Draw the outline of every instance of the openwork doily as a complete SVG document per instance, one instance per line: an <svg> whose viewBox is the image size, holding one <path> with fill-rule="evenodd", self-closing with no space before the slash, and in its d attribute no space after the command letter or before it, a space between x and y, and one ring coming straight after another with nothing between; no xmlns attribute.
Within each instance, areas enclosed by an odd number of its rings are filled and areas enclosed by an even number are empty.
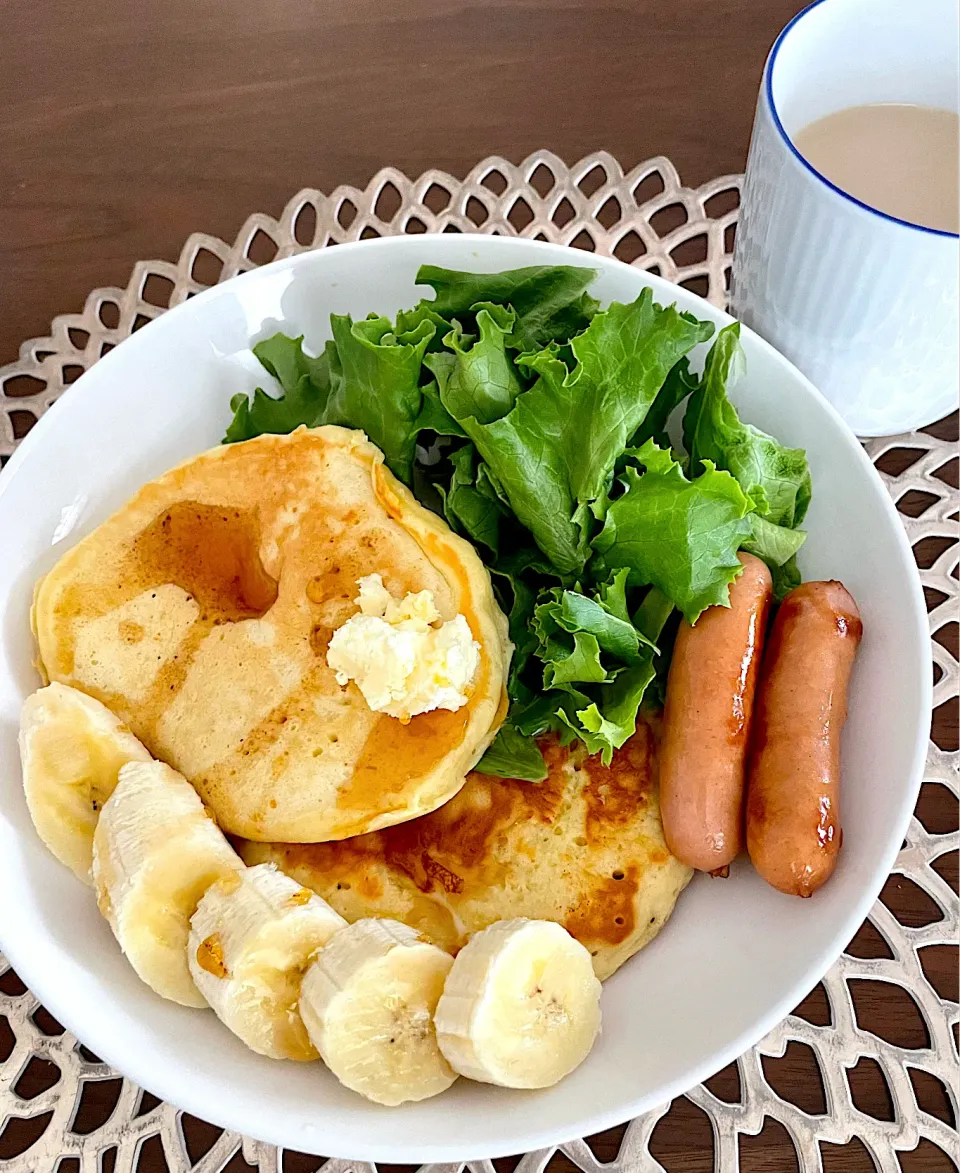
<svg viewBox="0 0 960 1173"><path fill-rule="evenodd" d="M537 151L517 167L496 156L483 161L462 181L436 170L412 180L388 167L363 190L340 186L329 197L308 188L291 199L278 221L261 213L250 217L232 245L203 233L190 237L176 263L153 261L137 263L126 289L95 289L81 312L55 318L50 337L26 342L16 363L0 369L0 461L5 461L30 426L86 368L142 324L209 285L291 253L377 235L453 231L521 235L611 254L684 285L721 306L725 302L740 177L721 177L694 191L683 187L670 161L657 157L625 174L614 158L600 151L569 168L552 154ZM915 885L929 898L929 923L905 923L879 900L869 917L876 948L846 952L823 980L823 1025L793 1013L736 1064L739 1092L731 1102L703 1084L686 1094L712 1124L715 1170L737 1169L741 1139L759 1134L768 1119L780 1122L792 1140L802 1173L823 1171L821 1143L842 1144L858 1137L883 1173L900 1170L896 1154L930 1141L957 1162L960 1070L956 1038L960 1007L936 990L923 971L924 950L953 947L960 932L960 902L941 873L960 846L960 832L924 824L914 816L892 880ZM0 1169L12 1173L55 1169L63 1158L74 1158L82 1173L127 1173L149 1158L150 1168L189 1169L210 1173L243 1167L240 1157L263 1173L316 1170L322 1163L195 1122L114 1074L60 1027L0 959ZM934 704L954 703L958 692L958 665L948 637L958 614L957 494L943 477L957 446L922 432L868 442L916 550L928 599L936 678ZM851 982L894 985L921 1015L928 1045L908 1048L879 1037L858 1021ZM627 1125L615 1161L602 1164L586 1139L562 1146L562 1153L585 1173L631 1173L664 1168L652 1154L654 1131L670 1104ZM823 1082L823 1111L816 1115L780 1095L771 1083L771 1062L798 1045L807 1047ZM890 1120L879 1120L858 1108L849 1072L865 1062L874 1064L891 1094ZM960 798L960 755L930 746L924 787L941 785ZM557 1150L526 1154L516 1166L518 1173L542 1173ZM330 1160L323 1173L372 1173L373 1166ZM945 1109L936 1114L920 1105L933 1080ZM471 1173L495 1173L492 1161L470 1164ZM99 1114L90 1108L93 1083L100 1083ZM454 1173L453 1167L433 1166L430 1173Z"/></svg>

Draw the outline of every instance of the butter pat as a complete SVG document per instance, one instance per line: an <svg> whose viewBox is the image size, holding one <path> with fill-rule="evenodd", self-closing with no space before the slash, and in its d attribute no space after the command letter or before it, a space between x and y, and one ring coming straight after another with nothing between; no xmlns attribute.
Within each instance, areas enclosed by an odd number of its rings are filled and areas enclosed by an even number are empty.
<svg viewBox="0 0 960 1173"><path fill-rule="evenodd" d="M327 661L341 687L354 680L371 709L406 721L420 713L440 709L455 711L467 703L466 690L478 670L480 649L462 613L442 624L431 591L425 590L397 599L387 591L378 573L359 579L358 613L334 632L327 650Z"/></svg>

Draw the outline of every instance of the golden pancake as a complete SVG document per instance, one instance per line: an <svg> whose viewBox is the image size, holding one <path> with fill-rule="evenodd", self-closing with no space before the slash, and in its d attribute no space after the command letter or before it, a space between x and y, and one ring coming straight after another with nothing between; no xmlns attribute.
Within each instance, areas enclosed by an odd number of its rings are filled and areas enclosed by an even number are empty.
<svg viewBox="0 0 960 1173"><path fill-rule="evenodd" d="M205 452L144 487L127 505L66 554L36 588L33 620L45 677L76 687L104 702L151 751L189 778L225 830L249 839L314 842L356 835L427 813L452 797L489 743L505 712L504 682L509 652L505 620L494 600L488 574L473 548L415 500L384 466L382 454L359 431L326 427L263 437ZM480 663L464 707L419 714L407 723L372 711L355 685L339 686L324 654L332 632L356 612L357 579L378 572L393 595L430 589L444 621L462 612L480 649Z"/></svg>
<svg viewBox="0 0 960 1173"><path fill-rule="evenodd" d="M502 780L474 773L454 799L430 815L392 828L338 843L308 844L239 843L238 849L247 864L273 861L294 879L317 892L350 922L374 914L403 921L446 950L456 952L471 934L499 920L521 916L559 921L592 952L597 977L606 978L658 933L693 872L669 853L662 833L657 789L655 741L650 728L641 722L635 735L604 768L598 756L586 757L582 747L566 750L554 742L543 746L550 776L541 784Z"/></svg>

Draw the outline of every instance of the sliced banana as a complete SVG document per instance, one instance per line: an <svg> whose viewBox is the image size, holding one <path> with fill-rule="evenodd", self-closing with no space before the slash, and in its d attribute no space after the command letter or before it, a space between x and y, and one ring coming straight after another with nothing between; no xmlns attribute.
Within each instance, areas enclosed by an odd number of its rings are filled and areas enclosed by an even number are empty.
<svg viewBox="0 0 960 1173"><path fill-rule="evenodd" d="M326 1064L345 1086L382 1105L395 1106L404 1102L422 1100L446 1090L457 1078L438 1049L432 1017L453 959L405 924L385 919L363 919L338 931L303 977L300 1011L310 1037Z"/></svg>
<svg viewBox="0 0 960 1173"><path fill-rule="evenodd" d="M600 1027L600 983L595 976L589 951L556 922L521 918L497 923L473 936L456 958L436 1010L435 1021L439 1048L455 1071L474 1080L515 1088L541 1088L553 1085L577 1067L589 1053Z"/></svg>
<svg viewBox="0 0 960 1173"><path fill-rule="evenodd" d="M28 697L21 712L19 739L24 789L29 812L41 839L53 854L87 884L91 884L93 837L100 810L115 788L120 767L131 761L150 762L150 754L134 735L99 701L69 686L53 683Z"/></svg>
<svg viewBox="0 0 960 1173"><path fill-rule="evenodd" d="M191 977L186 954L191 919L203 894L214 882L242 871L243 865L184 776L159 761L127 763L120 771L116 789L103 807L94 836L92 873L101 912L106 917L125 955L143 981L161 996L190 1007L207 1005Z"/></svg>
<svg viewBox="0 0 960 1173"><path fill-rule="evenodd" d="M303 973L319 951L346 922L322 899L267 863L217 881L204 895L191 922L187 963L195 983L221 1021L254 1051L272 1058L306 1061L319 1057L301 1020L298 1004Z"/></svg>

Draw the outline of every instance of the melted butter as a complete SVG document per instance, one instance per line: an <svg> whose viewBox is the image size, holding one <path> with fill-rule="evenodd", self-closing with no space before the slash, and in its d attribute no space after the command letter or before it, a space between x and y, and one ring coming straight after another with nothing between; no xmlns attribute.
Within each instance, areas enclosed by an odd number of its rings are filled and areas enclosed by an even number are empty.
<svg viewBox="0 0 960 1173"><path fill-rule="evenodd" d="M205 505L194 501L177 502L164 511L140 533L133 546L143 579L151 584L174 583L196 599L205 618L212 621L231 622L264 616L278 599L278 583L267 574L259 554L260 539L259 526L255 513L230 507Z"/></svg>

